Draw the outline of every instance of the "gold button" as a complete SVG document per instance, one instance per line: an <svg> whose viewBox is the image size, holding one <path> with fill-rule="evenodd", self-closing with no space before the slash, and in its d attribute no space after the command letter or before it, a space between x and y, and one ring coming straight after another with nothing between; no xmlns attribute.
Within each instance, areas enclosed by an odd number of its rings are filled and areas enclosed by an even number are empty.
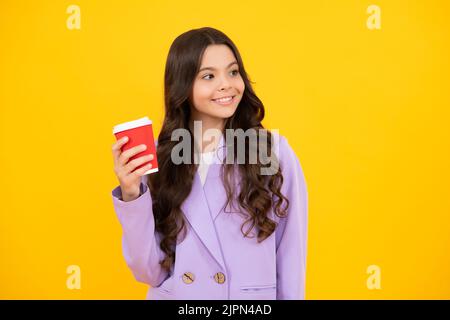
<svg viewBox="0 0 450 320"><path fill-rule="evenodd" d="M190 272L185 272L182 277L183 278L183 282L187 284L191 284L194 280L195 279L194 275Z"/></svg>
<svg viewBox="0 0 450 320"><path fill-rule="evenodd" d="M214 278L217 283L222 284L225 282L225 275L221 272L219 272L214 275Z"/></svg>

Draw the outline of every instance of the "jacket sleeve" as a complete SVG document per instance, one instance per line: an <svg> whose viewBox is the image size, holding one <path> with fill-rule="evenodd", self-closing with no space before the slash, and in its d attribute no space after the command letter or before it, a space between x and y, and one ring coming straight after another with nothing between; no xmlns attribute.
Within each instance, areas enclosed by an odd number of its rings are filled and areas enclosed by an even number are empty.
<svg viewBox="0 0 450 320"><path fill-rule="evenodd" d="M144 175L141 180L140 190L141 190L140 196L134 200L126 202L122 201L121 187L117 186L112 192L113 205L123 231L122 240L122 248L124 257L127 264L137 281L145 283L155 287L159 286L168 274L160 265L158 262L164 258L164 254L159 246L160 240L156 231L155 233L155 223L152 208L152 202L151 195L146 183L147 177Z"/></svg>
<svg viewBox="0 0 450 320"><path fill-rule="evenodd" d="M306 261L307 245L308 201L308 197L304 174L301 166L297 157L285 138L280 136L279 148L280 156L280 165L282 170L284 181L282 188L282 194L288 198L289 202L287 217L279 219L279 223L276 230L277 300L300 300L305 299Z"/></svg>

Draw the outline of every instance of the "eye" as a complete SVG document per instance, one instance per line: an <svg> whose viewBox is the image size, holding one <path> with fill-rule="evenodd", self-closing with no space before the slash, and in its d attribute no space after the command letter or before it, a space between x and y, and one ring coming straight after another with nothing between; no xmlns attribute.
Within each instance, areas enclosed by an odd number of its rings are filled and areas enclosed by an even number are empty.
<svg viewBox="0 0 450 320"><path fill-rule="evenodd" d="M209 76L214 76L211 74L207 74L203 76L202 79L208 80L211 78L205 78Z"/></svg>
<svg viewBox="0 0 450 320"><path fill-rule="evenodd" d="M202 79L208 80L212 79L209 77L213 77L215 76L211 74L207 74L203 76ZM232 76L235 76L239 74L239 70L237 69L233 70L230 72L234 75Z"/></svg>

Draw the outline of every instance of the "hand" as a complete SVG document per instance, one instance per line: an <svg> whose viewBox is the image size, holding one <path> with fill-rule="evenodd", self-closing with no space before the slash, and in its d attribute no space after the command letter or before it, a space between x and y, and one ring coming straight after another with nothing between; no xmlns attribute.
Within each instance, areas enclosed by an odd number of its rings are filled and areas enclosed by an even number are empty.
<svg viewBox="0 0 450 320"><path fill-rule="evenodd" d="M132 160L133 161L128 162L131 157L147 149L145 144L139 145L122 152L121 151L122 146L128 141L128 137L123 137L123 138L115 142L112 147L112 151L114 162L114 171L119 181L122 193L123 201L130 201L139 197L140 191L141 176L147 171L153 167L150 163L134 171L133 170L144 163L150 161L154 158L153 154L142 156Z"/></svg>

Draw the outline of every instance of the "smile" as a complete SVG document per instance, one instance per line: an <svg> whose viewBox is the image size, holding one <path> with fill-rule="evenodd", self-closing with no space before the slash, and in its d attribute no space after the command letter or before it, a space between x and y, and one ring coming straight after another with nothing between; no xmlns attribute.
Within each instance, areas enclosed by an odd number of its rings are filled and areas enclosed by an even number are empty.
<svg viewBox="0 0 450 320"><path fill-rule="evenodd" d="M228 96L230 97L226 97L218 99L212 99L212 101L218 104L223 105L227 105L231 104L234 100L235 96Z"/></svg>

